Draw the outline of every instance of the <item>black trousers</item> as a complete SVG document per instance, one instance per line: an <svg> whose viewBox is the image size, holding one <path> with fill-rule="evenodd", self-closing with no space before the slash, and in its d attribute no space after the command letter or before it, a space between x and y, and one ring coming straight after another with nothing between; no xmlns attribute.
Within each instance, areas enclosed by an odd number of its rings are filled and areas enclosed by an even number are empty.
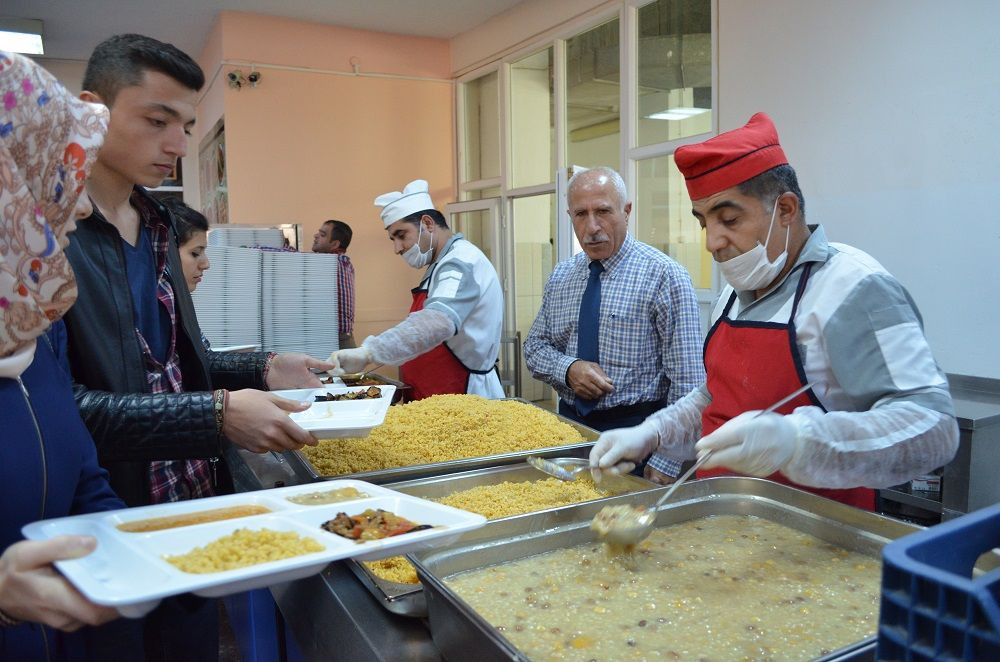
<svg viewBox="0 0 1000 662"><path fill-rule="evenodd" d="M666 399L660 401L640 403L601 410L596 409L586 416L581 416L576 410L575 405L560 400L559 407L559 414L577 422L602 432L617 428L634 426L640 424L650 415L666 406ZM644 477L644 470L648 460L644 460L638 464L631 473L640 477Z"/></svg>
<svg viewBox="0 0 1000 662"><path fill-rule="evenodd" d="M596 409L586 416L581 416L576 410L574 405L561 400L559 404L559 414L587 426L602 432L610 429L635 426L642 422L651 414L667 406L666 399L658 401L640 403L607 409Z"/></svg>

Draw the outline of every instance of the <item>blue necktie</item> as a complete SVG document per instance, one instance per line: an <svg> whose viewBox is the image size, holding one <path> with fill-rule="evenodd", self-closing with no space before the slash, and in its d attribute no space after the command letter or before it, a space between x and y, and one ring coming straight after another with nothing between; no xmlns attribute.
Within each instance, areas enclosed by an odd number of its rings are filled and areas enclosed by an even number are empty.
<svg viewBox="0 0 1000 662"><path fill-rule="evenodd" d="M600 275L605 269L599 261L594 260L589 263L590 275L581 302L578 323L578 359L599 363L599 344L601 289ZM582 416L586 416L593 410L597 403L597 399L591 400L577 396L575 400L575 406L578 413Z"/></svg>

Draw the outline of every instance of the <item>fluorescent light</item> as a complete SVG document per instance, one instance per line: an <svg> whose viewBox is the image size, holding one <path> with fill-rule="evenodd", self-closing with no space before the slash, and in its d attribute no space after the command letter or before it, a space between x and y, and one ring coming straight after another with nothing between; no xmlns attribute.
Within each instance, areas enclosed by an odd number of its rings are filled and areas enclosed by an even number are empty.
<svg viewBox="0 0 1000 662"><path fill-rule="evenodd" d="M0 18L0 50L35 55L44 55L44 50L42 38L42 21L34 19Z"/></svg>
<svg viewBox="0 0 1000 662"><path fill-rule="evenodd" d="M645 117L648 119L673 120L684 120L710 111L708 109L689 107L682 107L680 108L672 108L650 114Z"/></svg>

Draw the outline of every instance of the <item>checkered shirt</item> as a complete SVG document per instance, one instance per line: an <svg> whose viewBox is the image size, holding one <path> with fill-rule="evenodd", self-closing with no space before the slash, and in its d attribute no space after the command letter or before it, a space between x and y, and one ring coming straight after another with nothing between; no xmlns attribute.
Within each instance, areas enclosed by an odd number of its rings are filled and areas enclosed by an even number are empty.
<svg viewBox="0 0 1000 662"><path fill-rule="evenodd" d="M339 335L347 335L353 332L355 313L355 274L353 265L349 257L342 253L337 255L338 259L338 301Z"/></svg>
<svg viewBox="0 0 1000 662"><path fill-rule="evenodd" d="M133 195L132 200L150 236L157 270L157 300L168 311L171 322L171 336L166 360L163 364L154 357L147 342L138 328L134 329L143 354L149 393L178 393L183 391L179 357L176 347L177 327L178 323L175 306L175 297L167 266L170 227L141 195ZM201 459L192 460L154 461L149 465L150 493L152 503L162 503L214 495L209 461Z"/></svg>
<svg viewBox="0 0 1000 662"><path fill-rule="evenodd" d="M616 389L599 400L596 411L663 399L672 404L704 382L705 376L701 353L702 337L698 303L689 274L680 264L653 247L627 236L619 252L602 262L599 363ZM577 358L578 320L581 301L589 275L589 259L584 252L557 265L545 287L541 307L524 344L526 362L535 377L552 385L568 404L575 403L575 394L566 382L567 370ZM654 454L649 461L653 468L672 476L679 474L680 463Z"/></svg>

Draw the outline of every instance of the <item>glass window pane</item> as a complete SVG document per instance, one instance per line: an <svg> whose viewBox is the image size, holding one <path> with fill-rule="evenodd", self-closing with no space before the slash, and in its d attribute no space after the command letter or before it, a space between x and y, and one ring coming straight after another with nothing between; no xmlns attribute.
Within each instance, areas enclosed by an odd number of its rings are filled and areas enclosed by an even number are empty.
<svg viewBox="0 0 1000 662"><path fill-rule="evenodd" d="M501 193L499 186L485 189L480 189L462 192L459 199L463 201L477 200L500 197Z"/></svg>
<svg viewBox="0 0 1000 662"><path fill-rule="evenodd" d="M465 128L463 144L462 182L500 177L499 89L498 84L498 74L494 72L462 85L464 100Z"/></svg>
<svg viewBox="0 0 1000 662"><path fill-rule="evenodd" d="M620 147L619 143L620 95L619 20L615 19L566 41L567 154L568 164L589 167L604 165L620 170Z"/></svg>
<svg viewBox="0 0 1000 662"><path fill-rule="evenodd" d="M553 269L556 259L556 217L557 209L555 193L514 199L512 203L514 246L514 286L516 329L520 334L523 343L540 307L545 284ZM522 351L521 380L521 397L533 401L547 400L553 397L552 389L543 383L533 379L524 361Z"/></svg>
<svg viewBox="0 0 1000 662"><path fill-rule="evenodd" d="M555 142L553 100L553 87L554 83L552 54L554 49L550 48L513 63L510 70L511 134L511 150L512 154L511 171L513 188L553 182L555 174Z"/></svg>
<svg viewBox="0 0 1000 662"><path fill-rule="evenodd" d="M712 255L705 249L704 234L697 220L691 213L692 205L682 176L676 167L672 155L637 161L638 182L635 199L637 238L663 251L676 260L689 271L696 288L710 289L712 276Z"/></svg>
<svg viewBox="0 0 1000 662"><path fill-rule="evenodd" d="M638 10L638 141L638 147L712 131L712 76L711 9L710 0L656 0Z"/></svg>
<svg viewBox="0 0 1000 662"><path fill-rule="evenodd" d="M492 224L492 215L490 210L472 210L452 213L450 222L455 232L461 233L472 243L481 249L486 256L500 272L498 264L499 254L499 246L495 245L495 235Z"/></svg>

